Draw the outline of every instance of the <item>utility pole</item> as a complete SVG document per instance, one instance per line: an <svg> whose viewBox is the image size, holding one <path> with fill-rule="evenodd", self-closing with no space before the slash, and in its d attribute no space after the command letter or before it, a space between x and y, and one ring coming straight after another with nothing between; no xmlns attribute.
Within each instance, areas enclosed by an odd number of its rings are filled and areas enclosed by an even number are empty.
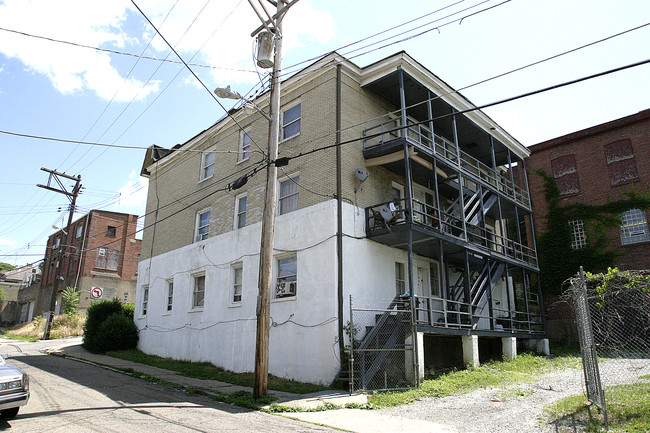
<svg viewBox="0 0 650 433"><path fill-rule="evenodd" d="M50 332L55 310L59 280L63 263L65 256L65 252L72 221L74 215L77 197L81 188L81 175L75 177L70 175L45 168L41 168L41 170L50 173L47 185L36 184L37 186L48 190L63 194L71 201L67 226L65 230L62 229L64 236L61 244L59 250L54 282L50 301L49 312L47 320L45 324L45 330L43 336L43 340L48 340L50 336ZM60 178L65 178L76 182L71 192L68 192ZM52 180L55 180L60 189L55 188L51 186Z"/></svg>
<svg viewBox="0 0 650 433"><path fill-rule="evenodd" d="M260 0L259 3L268 19L264 18L254 5L252 0L248 0L263 24L250 35L254 37L265 28L273 38L274 50L274 58L271 79L270 112L271 121L269 129L267 174L265 202L263 214L260 254L259 287L257 310L257 326L255 358L254 383L253 393L255 400L266 395L268 386L269 340L270 332L270 302L272 282L274 230L276 207L277 185L277 168L274 163L277 158L280 129L280 81L282 46L282 20L286 12L297 0L286 2L282 0L277 0L275 15L270 16Z"/></svg>

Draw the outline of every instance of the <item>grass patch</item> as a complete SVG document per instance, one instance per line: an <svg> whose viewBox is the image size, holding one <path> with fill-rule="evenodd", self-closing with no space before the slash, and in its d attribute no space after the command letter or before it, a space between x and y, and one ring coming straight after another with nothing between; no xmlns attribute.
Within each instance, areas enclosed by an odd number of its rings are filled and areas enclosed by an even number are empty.
<svg viewBox="0 0 650 433"><path fill-rule="evenodd" d="M610 432L646 433L650 431L650 383L640 382L634 384L613 386L605 388L605 399L607 407ZM585 395L569 397L544 409L548 419L548 423L554 425L557 431L564 432L575 431L576 425L588 432L600 432L604 427L604 418L598 409L588 403Z"/></svg>
<svg viewBox="0 0 650 433"><path fill-rule="evenodd" d="M580 359L573 356L540 357L529 354L523 354L510 361L499 361L487 363L480 367L446 373L436 378L423 381L420 388L404 391L385 392L373 394L370 398L369 402L372 407L385 408L409 403L427 397L441 397L468 393L480 389L492 386L504 386L532 381L543 374L555 369L576 368L580 367Z"/></svg>
<svg viewBox="0 0 650 433"><path fill-rule="evenodd" d="M31 342L35 342L39 340L39 338L37 337L26 335L16 335L5 333L0 335L0 338L9 339L14 340Z"/></svg>
<svg viewBox="0 0 650 433"><path fill-rule="evenodd" d="M107 353L107 355L118 358L173 371L188 377L220 381L242 386L252 387L254 383L254 377L253 373L236 373L225 370L207 362L195 362L174 360L153 355L147 355L136 349L131 350L113 351ZM269 374L268 383L268 388L272 390L280 391L298 394L306 394L328 389L323 386L282 379Z"/></svg>
<svg viewBox="0 0 650 433"><path fill-rule="evenodd" d="M50 339L57 339L83 335L83 325L85 322L85 316L81 315L70 317L63 315L59 315L54 318L50 332ZM15 326L5 331L2 338L34 342L42 338L45 328L45 319L41 316L36 316L33 321Z"/></svg>

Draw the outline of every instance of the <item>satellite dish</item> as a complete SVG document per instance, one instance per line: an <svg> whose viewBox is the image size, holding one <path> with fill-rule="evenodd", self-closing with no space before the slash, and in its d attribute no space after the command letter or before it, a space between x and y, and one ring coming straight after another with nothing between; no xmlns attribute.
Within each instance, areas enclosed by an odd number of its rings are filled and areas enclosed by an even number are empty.
<svg viewBox="0 0 650 433"><path fill-rule="evenodd" d="M394 215L394 214L387 205L383 205L379 208L379 212L383 219L388 222L389 221L393 219Z"/></svg>
<svg viewBox="0 0 650 433"><path fill-rule="evenodd" d="M358 168L355 170L355 174L358 179L362 182L366 180L369 174L368 172L360 168Z"/></svg>

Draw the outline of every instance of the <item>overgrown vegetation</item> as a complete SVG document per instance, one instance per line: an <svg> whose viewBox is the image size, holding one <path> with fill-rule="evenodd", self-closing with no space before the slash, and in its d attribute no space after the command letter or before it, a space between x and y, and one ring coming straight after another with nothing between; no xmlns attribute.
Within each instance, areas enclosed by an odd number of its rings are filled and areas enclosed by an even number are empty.
<svg viewBox="0 0 650 433"><path fill-rule="evenodd" d="M122 350L135 348L138 340L138 331L133 319L133 313L132 308L123 304L117 299L106 300L91 304L87 310L87 318L84 327L84 338L83 347L89 351L95 353L102 353L113 350Z"/></svg>
<svg viewBox="0 0 650 433"><path fill-rule="evenodd" d="M605 388L607 410L610 431L634 433L644 433L650 431L650 382L641 382L633 384L613 386ZM545 412L549 418L548 422L554 426L557 432L573 432L577 426L584 426L580 431L595 432L602 432L605 426L603 414L595 407L587 404L587 399L584 395L567 398L546 408Z"/></svg>
<svg viewBox="0 0 650 433"><path fill-rule="evenodd" d="M564 356L549 358L527 354L523 354L510 361L499 361L487 363L479 367L447 373L433 379L424 381L419 389L380 393L373 394L368 402L371 407L383 408L396 406L409 403L427 397L441 397L468 393L489 386L505 386L520 383L531 382L541 375L554 369L575 368L580 367L580 358L573 356Z"/></svg>
<svg viewBox="0 0 650 433"><path fill-rule="evenodd" d="M50 336L53 339L64 338L83 335L83 326L85 322L85 316L78 314L72 318L65 315L56 316L53 321ZM45 322L43 316L37 316L31 322L14 326L6 331L2 336L4 338L27 341L37 341L42 338L44 332Z"/></svg>
<svg viewBox="0 0 650 433"><path fill-rule="evenodd" d="M207 362L195 362L174 360L153 355L148 355L134 349L128 350L113 351L106 353L114 357L169 370L177 372L185 376L195 378L221 381L237 385L252 387L254 382L254 378L253 373L236 373L225 370ZM299 394L305 394L324 390L328 388L323 386L282 379L269 374L268 385L268 389Z"/></svg>
<svg viewBox="0 0 650 433"><path fill-rule="evenodd" d="M632 191L623 192L626 198L614 201L608 199L606 203L601 205L588 205L582 204L560 205L560 192L554 178L540 169L535 172L544 178L544 191L547 204L546 231L537 235L537 251L539 259L541 281L543 290L549 293L560 293L564 281L577 273L580 266L593 272L603 272L614 265L618 256L617 252L609 248L612 240L607 237L607 229L620 226L620 213L633 208L644 210L650 208L650 190L643 193ZM577 249L571 249L572 236L570 220L582 220L588 240L587 245Z"/></svg>

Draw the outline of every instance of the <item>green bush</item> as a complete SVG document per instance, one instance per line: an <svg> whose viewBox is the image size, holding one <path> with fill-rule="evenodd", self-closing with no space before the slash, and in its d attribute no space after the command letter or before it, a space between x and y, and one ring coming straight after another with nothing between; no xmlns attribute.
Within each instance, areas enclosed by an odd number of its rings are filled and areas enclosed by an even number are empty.
<svg viewBox="0 0 650 433"><path fill-rule="evenodd" d="M138 340L137 328L133 322L133 309L123 305L119 300L114 299L109 301L107 300L91 304L87 310L87 318L84 327L84 338L83 347L89 351L95 353L102 353L108 350L135 348Z"/></svg>
<svg viewBox="0 0 650 433"><path fill-rule="evenodd" d="M139 338L137 328L134 322L122 313L115 313L102 322L96 334L96 342L98 351L102 353L115 350L125 350L135 348Z"/></svg>

